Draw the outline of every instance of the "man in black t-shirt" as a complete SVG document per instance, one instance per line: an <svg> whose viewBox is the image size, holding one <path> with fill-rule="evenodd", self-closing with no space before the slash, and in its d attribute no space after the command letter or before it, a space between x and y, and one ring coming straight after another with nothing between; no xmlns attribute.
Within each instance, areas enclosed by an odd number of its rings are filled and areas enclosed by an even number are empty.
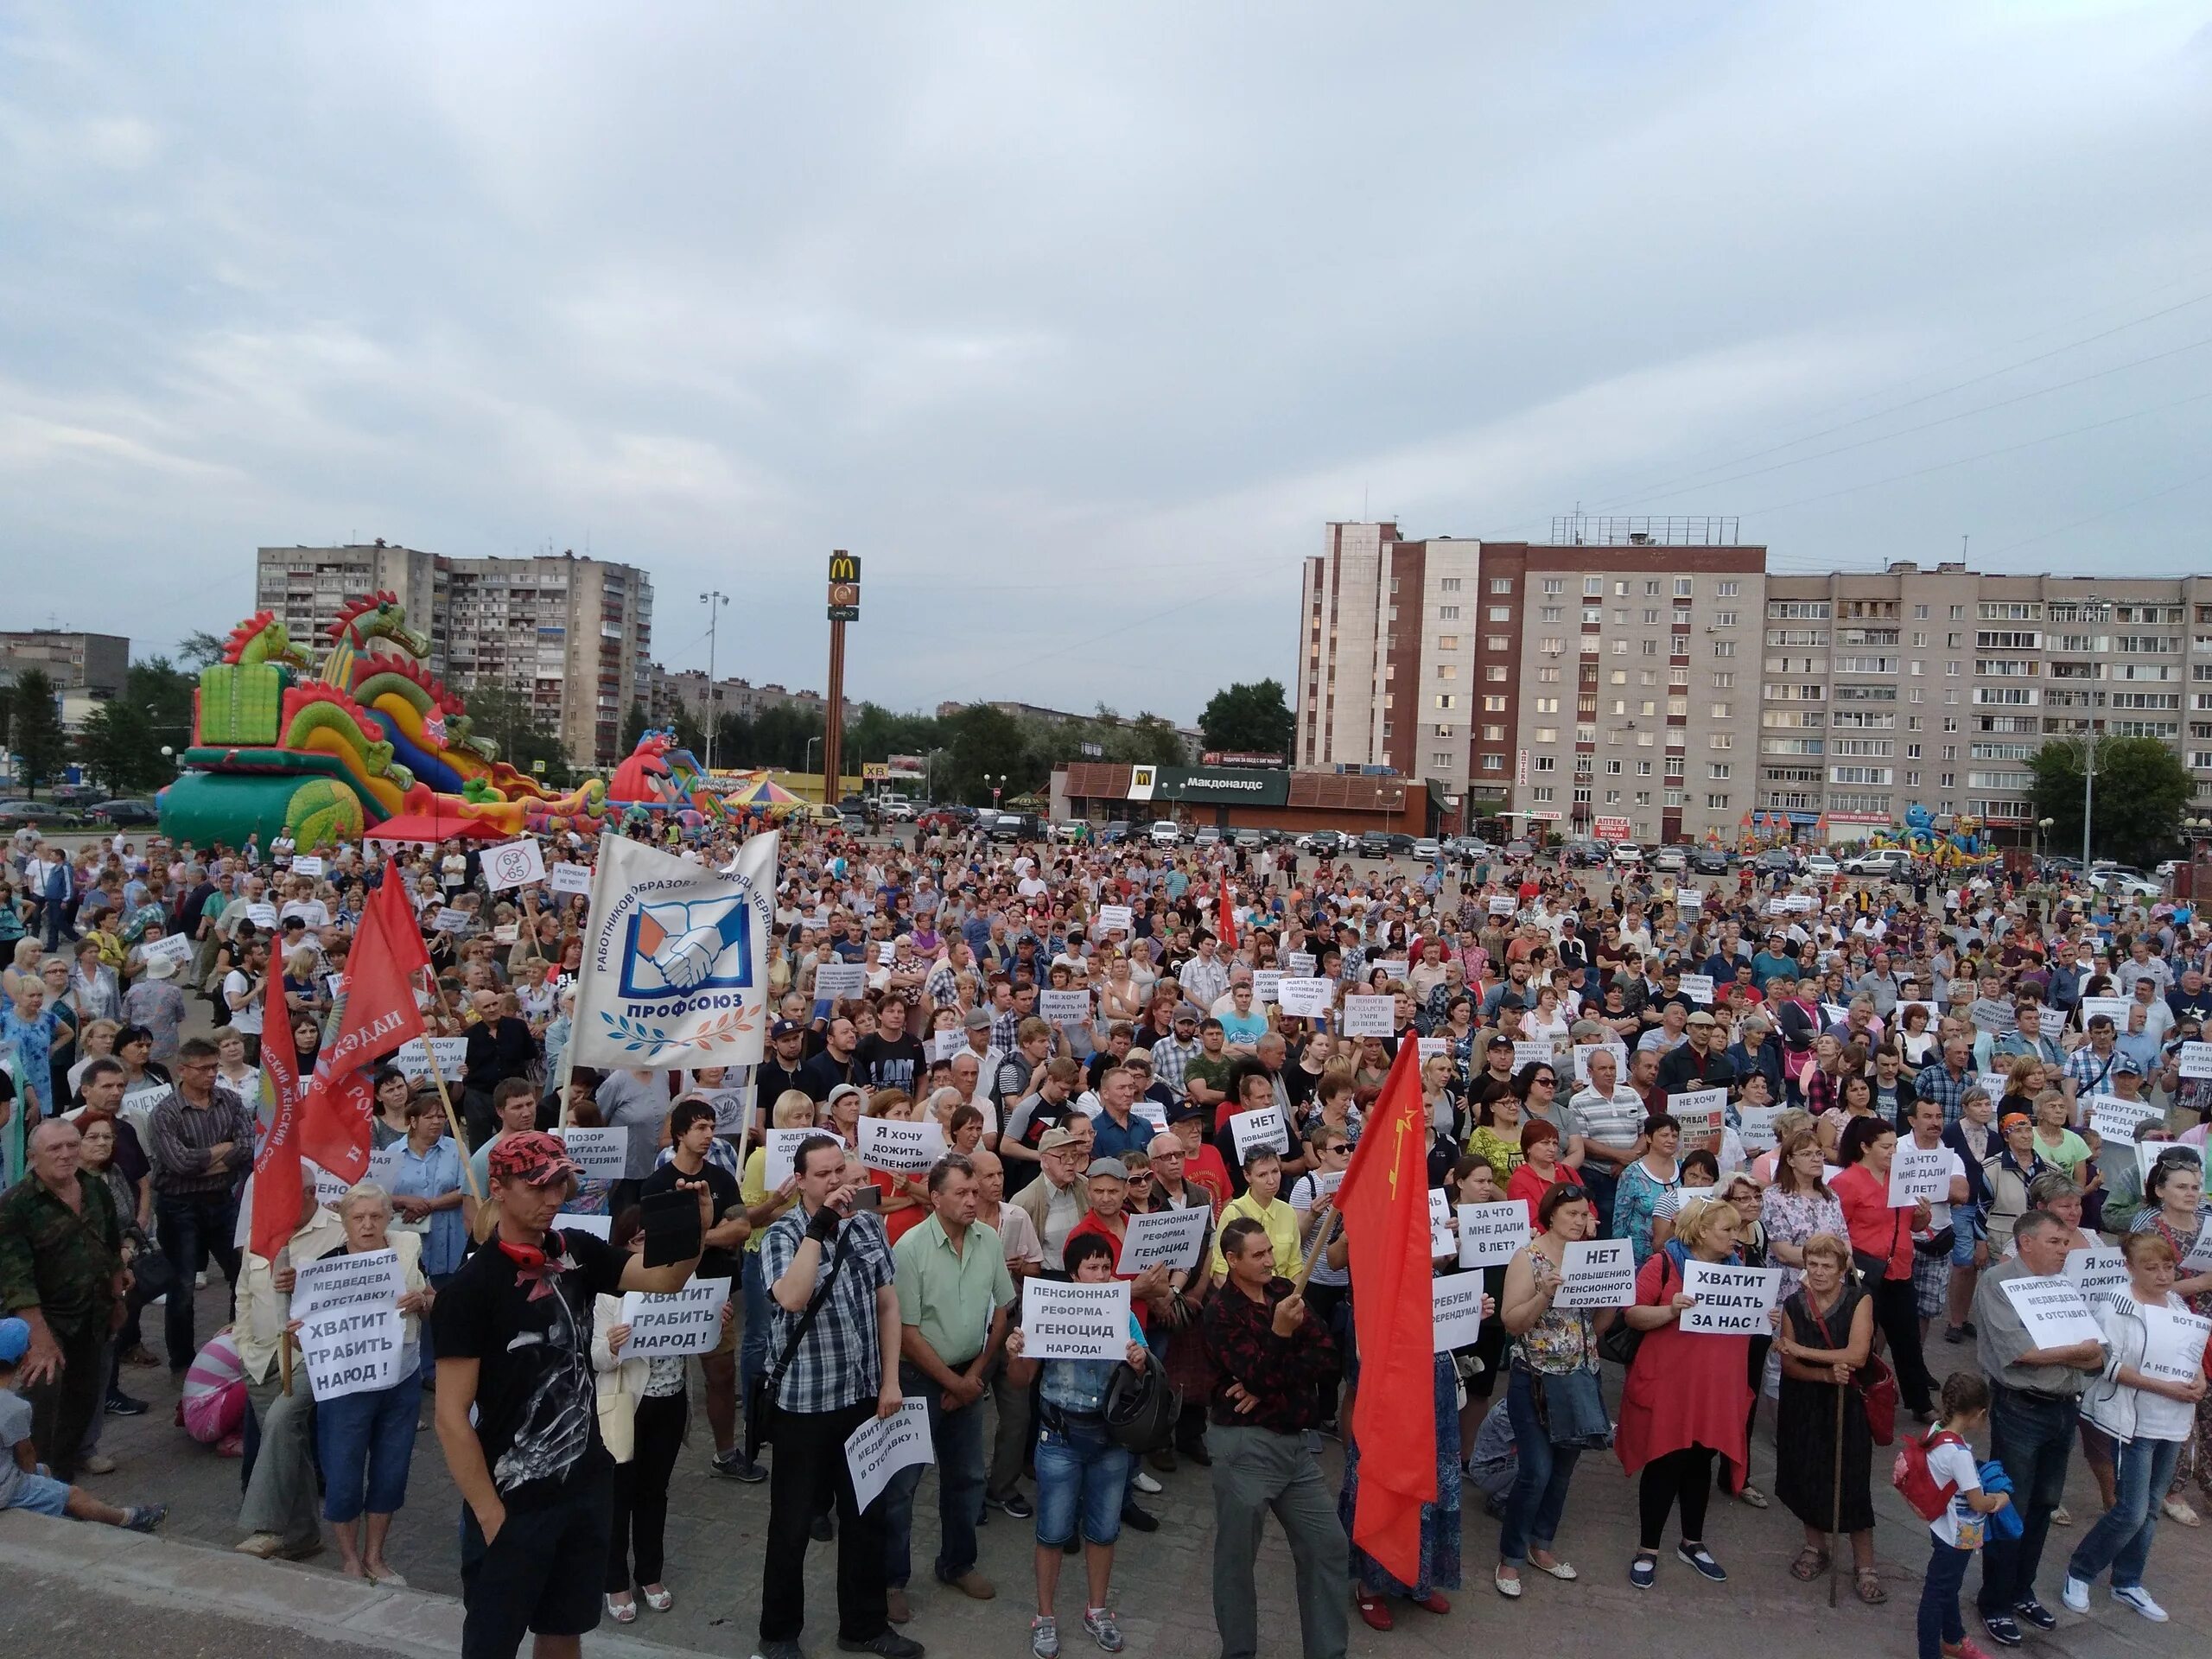
<svg viewBox="0 0 2212 1659"><path fill-rule="evenodd" d="M798 1019L779 1018L770 1027L769 1045L756 1071L754 1145L764 1144L764 1132L772 1122L774 1105L785 1092L796 1090L804 1092L807 1087L802 1077L806 1063L807 1026Z"/></svg>
<svg viewBox="0 0 2212 1659"><path fill-rule="evenodd" d="M598 1625L612 1521L613 1464L600 1438L590 1350L596 1294L677 1292L691 1276L697 1256L652 1269L587 1232L548 1230L576 1185L576 1170L555 1137L531 1130L501 1138L488 1159L497 1229L441 1292L432 1314L438 1373L436 1427L441 1446L462 1500L463 1659L513 1659L526 1631L537 1633L536 1659L575 1659L582 1633ZM678 1179L678 1188L698 1192L703 1234L711 1196L706 1184Z"/></svg>
<svg viewBox="0 0 2212 1659"><path fill-rule="evenodd" d="M705 1182L709 1192L711 1214L695 1278L727 1280L735 1290L741 1267L739 1254L751 1232L736 1179L706 1156L715 1140L715 1109L711 1102L693 1094L677 1101L669 1115L670 1154L640 1185L641 1200L675 1189L678 1182ZM742 1448L736 1444L736 1327L726 1322L717 1348L700 1357L705 1384L706 1410L715 1447L711 1472L741 1478Z"/></svg>
<svg viewBox="0 0 2212 1659"><path fill-rule="evenodd" d="M887 996L879 1010L879 1029L861 1039L855 1054L862 1084L874 1090L899 1089L914 1095L924 1068L924 1048L919 1040L906 1030L906 1005L896 996Z"/></svg>

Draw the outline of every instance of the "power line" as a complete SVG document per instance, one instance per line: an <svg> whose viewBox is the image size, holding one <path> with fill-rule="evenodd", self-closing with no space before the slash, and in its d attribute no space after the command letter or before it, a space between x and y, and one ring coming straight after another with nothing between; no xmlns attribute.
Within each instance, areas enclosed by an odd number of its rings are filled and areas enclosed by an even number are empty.
<svg viewBox="0 0 2212 1659"><path fill-rule="evenodd" d="M2063 525L2005 544L1991 551L1986 556L1994 557L2083 527L2212 478L2212 468L2207 468L2174 484L2122 501Z"/></svg>

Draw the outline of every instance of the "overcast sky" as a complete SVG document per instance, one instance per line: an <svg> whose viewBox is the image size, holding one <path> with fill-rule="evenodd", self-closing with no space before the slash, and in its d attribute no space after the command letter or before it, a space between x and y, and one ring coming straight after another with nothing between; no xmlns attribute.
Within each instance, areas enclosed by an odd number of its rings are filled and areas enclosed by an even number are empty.
<svg viewBox="0 0 2212 1659"><path fill-rule="evenodd" d="M848 690L899 707L982 696L1191 717L1230 678L1290 677L1300 565L1332 518L1395 517L1408 533L1543 539L1561 512L1733 513L1786 570L1968 555L1987 569L2078 571L2212 569L2212 7L2113 3L1114 5L24 5L0 3L0 623L124 632L143 653L245 613L256 545L384 538L454 556L584 549L651 570L662 661L705 666L703 587L734 594L717 666L798 686L823 681L823 565L833 545L865 560Z"/></svg>

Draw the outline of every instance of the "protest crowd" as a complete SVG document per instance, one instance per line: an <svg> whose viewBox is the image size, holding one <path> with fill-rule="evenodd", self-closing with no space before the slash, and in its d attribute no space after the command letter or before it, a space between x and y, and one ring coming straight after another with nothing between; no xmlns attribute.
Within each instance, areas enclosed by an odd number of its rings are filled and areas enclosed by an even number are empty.
<svg viewBox="0 0 2212 1659"><path fill-rule="evenodd" d="M670 1608L689 1574L758 1573L760 1659L801 1656L808 1550L835 1551L836 1649L916 1659L936 1598L1009 1601L1036 1656L1122 1647L1115 1546L1169 1480L1211 1493L1213 1611L1224 1659L1260 1649L1255 1564L1270 1517L1288 1541L1307 1659L1340 1659L1351 1627L1448 1617L1471 1583L1571 1621L1575 1580L1726 1581L1706 1522L1718 1503L1786 1511L1794 1580L1880 1605L1874 1483L1887 1478L1928 1534L1884 1549L1924 1569L1912 1629L1923 1659L2028 1644L2069 1620L2164 1619L2157 1535L2212 1503L2212 1243L2202 1170L2212 1102L2212 929L2186 906L1924 864L1879 880L1573 869L1499 855L1363 867L1279 845L995 842L942 815L899 836L747 823L647 843L565 835L535 842L519 880L481 844L195 847L114 838L67 853L19 834L1 898L0 1505L150 1531L164 1513L99 1446L105 1418L145 1412L132 1377L164 1364L179 1383L178 1433L242 1466L238 1548L388 1583L393 1527L457 1528L469 1656L575 1654L584 1632ZM667 1536L671 1472L690 1457L766 1503L760 1561L700 1561ZM1625 1560L1574 1561L1577 1470L1609 1459L1633 1482L1640 1537ZM978 1566L979 1525L1033 1528L1033 1585L993 1584ZM415 1457L442 1456L462 1514L401 1517ZM678 1045L631 1017L641 980L695 1015ZM222 1329L196 1328L193 1289L219 1274L233 1293ZM641 876L696 895L609 922ZM914 1511L936 1504L936 1554L917 1572ZM2099 1511L2065 1508L2075 1468L2093 1476Z"/></svg>

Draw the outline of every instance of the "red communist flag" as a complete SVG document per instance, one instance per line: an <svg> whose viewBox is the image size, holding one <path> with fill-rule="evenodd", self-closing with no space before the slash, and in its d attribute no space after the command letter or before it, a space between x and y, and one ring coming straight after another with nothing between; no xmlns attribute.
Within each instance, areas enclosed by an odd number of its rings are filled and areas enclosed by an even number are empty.
<svg viewBox="0 0 2212 1659"><path fill-rule="evenodd" d="M302 1201L298 1110L302 1093L297 1059L280 974L270 975L260 1062L268 1077L273 1104L272 1119L256 1154L249 1247L253 1254L272 1262L299 1225Z"/></svg>
<svg viewBox="0 0 2212 1659"><path fill-rule="evenodd" d="M1348 1237L1360 1375L1352 1421L1360 1452L1360 1475L1351 1539L1403 1584L1420 1582L1421 1506L1438 1498L1431 1242L1426 1156L1426 1128L1417 1044L1405 1040L1365 1126L1335 1199Z"/></svg>
<svg viewBox="0 0 2212 1659"><path fill-rule="evenodd" d="M1238 947L1239 941L1234 917L1234 903L1229 878L1225 871L1220 879L1218 928L1221 947L1224 952L1234 952Z"/></svg>
<svg viewBox="0 0 2212 1659"><path fill-rule="evenodd" d="M300 1148L324 1169L353 1183L365 1174L372 1137L372 1096L365 1070L371 1061L424 1033L411 976L429 966L416 918L397 880L390 872L371 897L348 957L341 1020L320 1056L301 1113Z"/></svg>

